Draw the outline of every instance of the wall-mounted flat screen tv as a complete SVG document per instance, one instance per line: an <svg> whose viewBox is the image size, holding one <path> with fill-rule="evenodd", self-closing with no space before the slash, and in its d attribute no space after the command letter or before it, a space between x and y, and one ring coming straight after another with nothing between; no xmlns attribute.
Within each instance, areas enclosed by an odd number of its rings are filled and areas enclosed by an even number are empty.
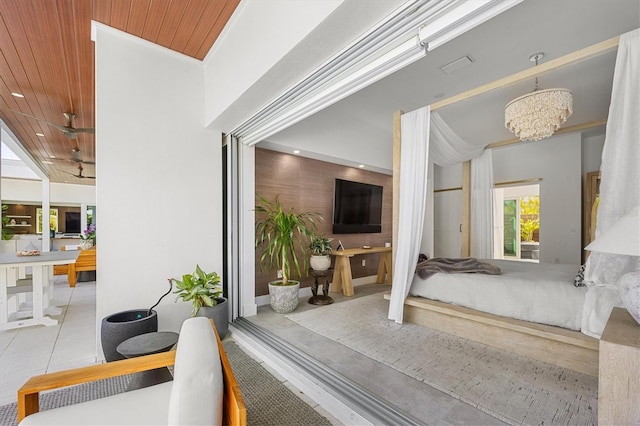
<svg viewBox="0 0 640 426"><path fill-rule="evenodd" d="M339 179L335 179L333 215L333 234L369 233L381 233L382 201L383 187L381 186Z"/></svg>
<svg viewBox="0 0 640 426"><path fill-rule="evenodd" d="M81 233L81 221L80 212L65 212L65 233Z"/></svg>

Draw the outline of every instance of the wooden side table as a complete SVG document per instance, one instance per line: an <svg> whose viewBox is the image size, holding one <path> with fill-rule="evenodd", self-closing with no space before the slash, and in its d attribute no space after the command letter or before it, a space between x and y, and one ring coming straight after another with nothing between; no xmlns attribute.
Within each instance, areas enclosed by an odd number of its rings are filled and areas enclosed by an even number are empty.
<svg viewBox="0 0 640 426"><path fill-rule="evenodd" d="M359 248L340 250L335 250L331 253L335 256L335 269L332 282L333 286L332 292L342 292L346 296L353 296L354 294L352 273L350 263L350 258L357 255L364 255L374 253L380 253L380 257L376 282L380 284L384 283L386 278L391 285L392 283L392 247L370 247L368 248Z"/></svg>
<svg viewBox="0 0 640 426"><path fill-rule="evenodd" d="M310 272L314 279L311 289L313 296L307 302L311 304L321 305L325 305L333 303L333 299L328 295L330 286L329 277L333 274L333 270L330 267L329 269L322 271L311 270ZM322 288L322 295L318 295L318 288L320 285Z"/></svg>
<svg viewBox="0 0 640 426"><path fill-rule="evenodd" d="M640 425L640 325L633 318L625 308L614 307L601 337L599 345L599 374L598 397L598 424L603 425Z"/></svg>
<svg viewBox="0 0 640 426"><path fill-rule="evenodd" d="M169 351L178 342L178 333L172 332L151 332L131 337L118 345L116 351L126 358L130 358ZM165 367L163 367L133 374L127 390L128 391L138 389L162 383L173 380L172 373Z"/></svg>

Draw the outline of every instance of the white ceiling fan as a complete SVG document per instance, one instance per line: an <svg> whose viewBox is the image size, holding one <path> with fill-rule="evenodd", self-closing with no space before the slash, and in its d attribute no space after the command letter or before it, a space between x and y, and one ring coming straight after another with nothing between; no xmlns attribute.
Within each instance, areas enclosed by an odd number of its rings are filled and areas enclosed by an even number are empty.
<svg viewBox="0 0 640 426"><path fill-rule="evenodd" d="M65 126L60 125L20 112L21 111L11 110L15 113L47 124L63 132L66 137L72 139L76 139L79 133L84 133L95 134L95 128L73 128L73 121L75 117L75 113L66 112L62 113L67 121L67 125Z"/></svg>
<svg viewBox="0 0 640 426"><path fill-rule="evenodd" d="M85 176L82 174L84 169L83 168L81 164L79 164L78 167L78 174L73 174L73 173L62 170L61 171L65 173L69 174L77 178L84 179L95 179L95 177L93 176Z"/></svg>

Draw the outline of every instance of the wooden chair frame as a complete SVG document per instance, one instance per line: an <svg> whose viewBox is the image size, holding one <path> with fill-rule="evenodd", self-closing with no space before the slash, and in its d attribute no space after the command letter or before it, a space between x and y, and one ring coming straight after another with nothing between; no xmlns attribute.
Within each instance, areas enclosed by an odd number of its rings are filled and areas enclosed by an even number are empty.
<svg viewBox="0 0 640 426"><path fill-rule="evenodd" d="M168 352L144 356L96 365L35 376L29 379L18 391L18 423L27 416L39 411L39 396L40 392L83 383L169 366L174 365L176 352L173 350ZM223 346L213 322L211 321L218 345L222 367L224 387L223 406L223 425L246 426L246 407L239 387Z"/></svg>

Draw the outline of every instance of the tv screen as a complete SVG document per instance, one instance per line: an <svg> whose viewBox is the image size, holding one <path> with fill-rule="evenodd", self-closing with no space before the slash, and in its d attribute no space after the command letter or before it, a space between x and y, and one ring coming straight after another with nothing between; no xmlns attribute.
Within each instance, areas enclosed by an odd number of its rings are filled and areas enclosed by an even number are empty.
<svg viewBox="0 0 640 426"><path fill-rule="evenodd" d="M81 221L80 212L65 212L65 233L81 233Z"/></svg>
<svg viewBox="0 0 640 426"><path fill-rule="evenodd" d="M382 199L383 187L381 186L349 181L336 178L334 191L333 234L370 233L381 233Z"/></svg>

